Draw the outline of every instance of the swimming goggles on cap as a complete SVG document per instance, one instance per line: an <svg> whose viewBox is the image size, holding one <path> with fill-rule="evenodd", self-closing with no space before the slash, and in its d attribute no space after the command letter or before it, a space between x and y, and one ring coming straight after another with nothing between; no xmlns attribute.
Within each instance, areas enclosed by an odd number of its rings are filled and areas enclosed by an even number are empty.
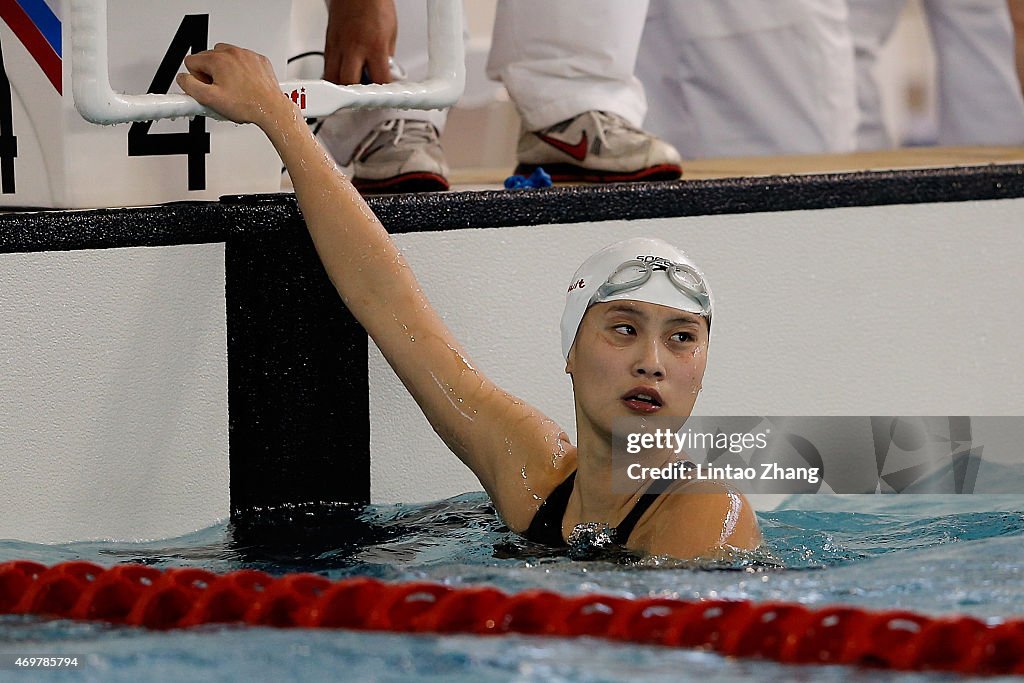
<svg viewBox="0 0 1024 683"><path fill-rule="evenodd" d="M646 260L634 259L622 263L599 288L590 302L590 306L620 292L640 288L648 282L655 271L664 271L672 285L683 294L697 303L701 309L701 315L708 316L710 312L710 299L707 288L702 276L691 266L676 263L663 259Z"/></svg>

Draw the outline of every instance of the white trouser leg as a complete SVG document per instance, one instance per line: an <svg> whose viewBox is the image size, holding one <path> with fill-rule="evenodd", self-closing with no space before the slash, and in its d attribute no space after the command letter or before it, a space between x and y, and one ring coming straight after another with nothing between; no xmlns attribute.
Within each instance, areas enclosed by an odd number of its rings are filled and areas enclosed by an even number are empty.
<svg viewBox="0 0 1024 683"><path fill-rule="evenodd" d="M1024 145L1024 103L1015 68L1014 35L1006 0L926 0L924 4L936 51L939 86L939 143L945 145Z"/></svg>
<svg viewBox="0 0 1024 683"><path fill-rule="evenodd" d="M319 137L338 162L347 163L358 145L375 126L384 121L397 118L430 121L443 133L447 111L427 110L375 109L371 110L342 110L327 118L320 129ZM425 79L428 65L426 0L395 0L399 24L395 59L407 72L410 82Z"/></svg>
<svg viewBox="0 0 1024 683"><path fill-rule="evenodd" d="M883 113L881 89L875 70L881 50L888 41L897 23L906 0L848 0L851 28L855 49L858 107L860 115L857 137L858 150L874 150L890 148L895 145L894 135L887 127Z"/></svg>
<svg viewBox="0 0 1024 683"><path fill-rule="evenodd" d="M491 78L502 81L519 111L527 130L539 130L588 110L601 110L618 114L637 126L642 121L646 108L643 86L634 74L636 55L647 9L647 0L499 0L487 72Z"/></svg>
<svg viewBox="0 0 1024 683"><path fill-rule="evenodd" d="M857 121L852 42L848 31L845 0L652 0L638 59L637 73L647 88L650 106L645 128L674 145L686 158L849 151L854 148Z"/></svg>

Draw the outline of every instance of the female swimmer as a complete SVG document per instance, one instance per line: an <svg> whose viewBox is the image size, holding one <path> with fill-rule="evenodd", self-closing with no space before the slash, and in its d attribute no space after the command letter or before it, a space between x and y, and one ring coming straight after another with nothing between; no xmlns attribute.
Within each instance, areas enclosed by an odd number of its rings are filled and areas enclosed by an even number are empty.
<svg viewBox="0 0 1024 683"><path fill-rule="evenodd" d="M711 295L699 270L685 255L659 240L632 240L609 247L588 258L572 280L562 321L562 346L574 390L578 443L573 447L566 433L536 409L497 387L469 363L463 350L424 295L405 260L373 213L310 132L298 109L281 91L269 61L254 52L221 43L212 50L185 57L186 73L177 78L184 92L234 122L255 124L265 132L290 172L298 201L325 269L345 304L371 336L443 441L476 474L507 526L530 539L561 545L576 532L602 528L616 542L636 552L687 559L716 556L731 548L752 549L762 541L750 503L729 485L715 481L634 482L630 491L612 484L612 423L615 418L662 415L690 416L705 370L712 308ZM689 495L658 495L683 491Z"/></svg>

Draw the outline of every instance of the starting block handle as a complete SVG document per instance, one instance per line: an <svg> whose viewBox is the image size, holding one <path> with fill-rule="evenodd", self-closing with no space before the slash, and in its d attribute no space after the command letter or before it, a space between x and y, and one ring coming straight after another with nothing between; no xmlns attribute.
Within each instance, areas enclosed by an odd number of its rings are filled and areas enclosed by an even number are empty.
<svg viewBox="0 0 1024 683"><path fill-rule="evenodd" d="M395 82L383 84L341 86L324 80L294 80L280 83L285 95L307 103L302 113L307 117L324 117L342 108L357 109L383 108L438 109L453 105L462 94L465 82L462 7L462 0L427 0L429 61L427 78L419 82ZM187 95L127 94L115 93L110 86L107 43L107 0L71 0L72 88L75 105L82 117L93 123L105 124L198 116L221 118Z"/></svg>

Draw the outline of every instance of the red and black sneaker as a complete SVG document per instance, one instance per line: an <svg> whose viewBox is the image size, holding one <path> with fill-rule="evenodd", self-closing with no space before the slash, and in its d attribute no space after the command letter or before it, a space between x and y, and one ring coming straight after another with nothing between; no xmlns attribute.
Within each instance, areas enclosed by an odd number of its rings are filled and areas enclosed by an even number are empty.
<svg viewBox="0 0 1024 683"><path fill-rule="evenodd" d="M676 180L682 176L681 157L674 147L657 137L634 126L618 115L600 111L588 111L542 130L522 133L519 140L517 154L519 163L515 172L520 175L528 175L539 166L543 166L555 182L580 182L601 183Z"/></svg>

